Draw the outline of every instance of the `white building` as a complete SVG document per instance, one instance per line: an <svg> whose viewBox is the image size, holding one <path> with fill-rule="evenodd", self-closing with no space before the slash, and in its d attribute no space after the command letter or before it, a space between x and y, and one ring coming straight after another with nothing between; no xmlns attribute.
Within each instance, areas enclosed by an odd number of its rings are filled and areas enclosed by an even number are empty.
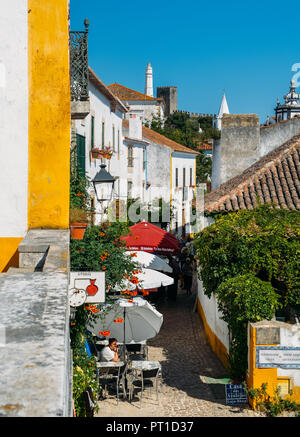
<svg viewBox="0 0 300 437"><path fill-rule="evenodd" d="M76 146L78 163L90 180L94 178L103 163L107 165L106 169L115 179L112 200L117 209L116 213L125 207L128 198L137 199L142 203L149 204L158 199L163 199L165 203L177 205L178 215L177 221L173 219L167 228L179 234L183 232L189 233L190 214L183 211L182 199L184 186L186 189L184 200L191 203L193 199L196 173L196 159L197 152L173 141L142 125L142 117L130 113L128 118L124 118L129 112L123 104L90 68L89 73L89 86L90 114L83 120L73 120L73 138L76 134ZM101 202L97 201L93 187L90 192L95 212L95 225L107 219L107 210L108 202ZM103 149L108 147L112 150L112 155L110 159L94 155Z"/></svg>
<svg viewBox="0 0 300 437"><path fill-rule="evenodd" d="M145 90L144 94L126 87L117 83L109 85L108 88L120 99L124 105L129 108L126 118L133 114L141 117L143 123L150 123L153 117L153 116L160 117L163 122L166 112L164 98L153 97L153 72L150 63L147 64L145 75Z"/></svg>
<svg viewBox="0 0 300 437"><path fill-rule="evenodd" d="M145 126L141 126L141 120L133 116L129 120L125 119L123 121L124 143L133 147L132 156L134 171L138 168L140 172L143 167L142 179L142 190L130 182L134 180L128 173L128 182L132 188L132 198L140 191L142 194L141 201L150 203L155 199L162 199L167 203L173 206L176 217L171 218L170 223L167 229L175 233L179 236L183 233L188 234L191 232L190 224L191 214L191 207L195 192L196 178L196 160L197 152L174 141ZM143 159L143 166L141 164L141 158L140 143L142 140L145 148ZM133 122L136 127L140 122L140 127L132 134L131 125Z"/></svg>
<svg viewBox="0 0 300 437"><path fill-rule="evenodd" d="M89 86L90 114L83 120L74 120L73 135L76 134L77 157L79 165L91 181L100 169L100 164L103 163L107 164L106 170L112 174L112 176L117 177L114 186L114 191L120 196L126 196L127 189L122 186L120 180L126 177L126 172L120 162L124 160L125 152L123 148L122 125L122 117L128 111L120 100L112 93L90 67L89 72ZM97 202L94 191L91 187L92 204L95 209L95 224L101 222L103 218L104 210L107 205ZM102 149L110 147L113 153L111 159L98 159L93 156L92 149Z"/></svg>
<svg viewBox="0 0 300 437"><path fill-rule="evenodd" d="M300 116L300 94L296 93L295 81L292 79L289 93L284 96L284 103L281 105L278 97L277 101L277 105L275 109L276 117L276 122L278 122L290 119L296 116Z"/></svg>

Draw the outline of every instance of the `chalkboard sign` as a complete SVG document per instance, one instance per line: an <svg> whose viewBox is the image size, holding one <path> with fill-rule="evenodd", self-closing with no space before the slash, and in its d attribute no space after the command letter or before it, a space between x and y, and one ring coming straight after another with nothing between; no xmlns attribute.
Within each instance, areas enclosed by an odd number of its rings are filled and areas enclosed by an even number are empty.
<svg viewBox="0 0 300 437"><path fill-rule="evenodd" d="M244 385L240 384L226 384L225 386L226 398L226 404L231 405L243 404L247 404L248 402L248 398L247 393L244 387Z"/></svg>

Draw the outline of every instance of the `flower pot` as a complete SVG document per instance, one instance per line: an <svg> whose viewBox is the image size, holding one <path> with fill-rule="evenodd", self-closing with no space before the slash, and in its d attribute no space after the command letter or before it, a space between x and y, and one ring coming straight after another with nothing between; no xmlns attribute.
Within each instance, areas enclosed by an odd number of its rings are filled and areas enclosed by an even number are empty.
<svg viewBox="0 0 300 437"><path fill-rule="evenodd" d="M91 150L91 154L94 159L103 159L103 158L107 159L111 159L112 155L112 153L107 151L107 150L95 148L94 148L92 149Z"/></svg>
<svg viewBox="0 0 300 437"><path fill-rule="evenodd" d="M87 225L87 223L70 223L70 227L71 237L73 239L82 240L84 236Z"/></svg>

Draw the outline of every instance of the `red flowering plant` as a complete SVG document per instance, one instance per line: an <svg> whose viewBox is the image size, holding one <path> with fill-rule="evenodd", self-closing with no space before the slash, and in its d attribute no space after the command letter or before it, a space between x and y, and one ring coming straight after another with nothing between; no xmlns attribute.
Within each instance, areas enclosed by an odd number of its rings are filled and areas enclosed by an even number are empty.
<svg viewBox="0 0 300 437"><path fill-rule="evenodd" d="M86 331L87 321L91 322L96 321L99 317L103 322L103 330L96 334L105 336L109 331L105 325L105 316L106 308L110 308L109 304L113 304L115 295L121 295L120 290L125 290L128 283L128 278L133 278L138 270L139 266L132 257L126 254L126 246L120 237L128 234L129 230L125 224L117 222L111 223L104 223L99 226L89 225L82 240L71 239L70 244L70 262L72 271L105 271L105 286L106 288L105 307L101 304L89 304L78 307L76 313L74 323L70 326L71 344L73 351L73 356L78 357L87 356L84 345L88 335ZM80 366L85 374L90 374L92 366ZM79 379L83 380L80 372L75 372ZM125 298L132 299L132 295L128 294ZM122 323L119 318L115 323ZM76 398L76 406L80 400ZM77 357L73 362L78 363ZM88 387L82 387L83 391ZM92 336L89 339L94 340ZM83 196L76 196L80 198Z"/></svg>

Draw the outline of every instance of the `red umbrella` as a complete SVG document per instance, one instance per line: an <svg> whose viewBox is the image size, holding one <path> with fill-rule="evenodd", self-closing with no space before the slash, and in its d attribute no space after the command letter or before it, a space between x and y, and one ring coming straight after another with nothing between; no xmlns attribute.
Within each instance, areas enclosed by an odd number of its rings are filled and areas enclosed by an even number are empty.
<svg viewBox="0 0 300 437"><path fill-rule="evenodd" d="M126 237L121 237L126 243L127 249L134 251L138 251L155 252L163 254L173 254L177 252L179 247L179 242L171 233L167 232L160 228L150 223L146 222L139 222L129 228L131 232Z"/></svg>

